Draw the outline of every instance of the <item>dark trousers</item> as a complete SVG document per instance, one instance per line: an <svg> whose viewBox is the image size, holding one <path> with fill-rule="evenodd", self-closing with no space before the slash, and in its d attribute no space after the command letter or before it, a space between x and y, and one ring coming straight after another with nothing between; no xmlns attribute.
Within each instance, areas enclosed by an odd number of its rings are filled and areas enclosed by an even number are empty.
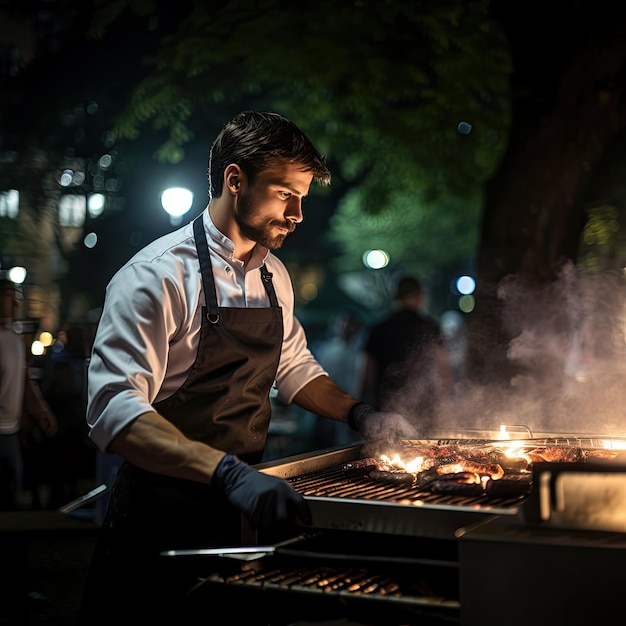
<svg viewBox="0 0 626 626"><path fill-rule="evenodd" d="M219 494L206 485L154 475L123 462L118 471L85 585L79 620L81 626L110 625L123 617L126 623L166 623L170 619L177 623L192 624L191 616L185 623L179 620L187 609L187 592L195 586L202 575L210 571L211 565L207 558L167 556L162 553L172 550L241 545L241 515ZM204 624L208 616L204 611Z"/></svg>

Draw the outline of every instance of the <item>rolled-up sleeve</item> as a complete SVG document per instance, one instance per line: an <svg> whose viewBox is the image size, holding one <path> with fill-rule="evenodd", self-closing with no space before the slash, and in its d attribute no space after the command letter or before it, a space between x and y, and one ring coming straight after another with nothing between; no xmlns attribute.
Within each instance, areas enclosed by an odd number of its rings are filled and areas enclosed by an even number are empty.
<svg viewBox="0 0 626 626"><path fill-rule="evenodd" d="M156 263L138 262L126 266L115 275L107 288L102 316L98 326L89 366L87 419L90 430L90 437L99 449L104 452L113 438L126 426L142 414L153 410L152 406L165 378L171 339L176 332L181 319L185 317L182 302L174 281Z"/></svg>

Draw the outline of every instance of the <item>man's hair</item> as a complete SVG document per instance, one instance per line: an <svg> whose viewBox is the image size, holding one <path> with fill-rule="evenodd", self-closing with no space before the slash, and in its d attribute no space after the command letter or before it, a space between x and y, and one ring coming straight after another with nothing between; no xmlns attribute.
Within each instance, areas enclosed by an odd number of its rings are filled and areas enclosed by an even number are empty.
<svg viewBox="0 0 626 626"><path fill-rule="evenodd" d="M307 136L291 121L277 113L265 112L243 111L226 123L212 145L209 156L208 175L210 197L219 197L223 190L223 174L226 167L232 163L239 165L252 185L258 174L275 164L283 162L301 165L304 172L312 172L314 180L323 187L330 184L331 174L325 163L325 159L314 146Z"/></svg>
<svg viewBox="0 0 626 626"><path fill-rule="evenodd" d="M421 282L417 278L410 276L404 276L397 283L395 299L400 301L409 295L423 293L423 288Z"/></svg>

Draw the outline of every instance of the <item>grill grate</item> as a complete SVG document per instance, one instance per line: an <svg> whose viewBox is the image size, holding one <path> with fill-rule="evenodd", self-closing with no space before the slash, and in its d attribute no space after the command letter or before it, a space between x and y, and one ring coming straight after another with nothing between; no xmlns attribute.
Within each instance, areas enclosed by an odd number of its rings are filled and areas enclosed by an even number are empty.
<svg viewBox="0 0 626 626"><path fill-rule="evenodd" d="M594 437L584 437L578 435L574 436L557 436L541 438L525 439L515 439L495 440L487 441L483 439L440 439L430 443L440 446L456 445L460 444L465 447L472 446L485 447L486 445L496 447L504 445L510 445L529 448L542 447L572 447L588 449L600 449L609 448L626 449L626 440L618 437L617 438L609 437L604 438Z"/></svg>
<svg viewBox="0 0 626 626"><path fill-rule="evenodd" d="M317 594L330 597L356 598L400 603L404 606L410 605L436 607L458 611L460 607L459 599L450 595L450 589L456 589L457 585L446 581L447 592L443 592L444 585L433 583L432 571L428 580L414 571L409 574L395 568L395 571L387 571L383 568L372 569L364 566L335 564L295 563L274 559L269 565L262 560L251 563L242 564L240 571L233 573L215 573L208 577L206 581L225 585L262 589L268 591L297 592L305 594ZM457 576L456 569L451 575Z"/></svg>
<svg viewBox="0 0 626 626"><path fill-rule="evenodd" d="M345 476L342 464L318 470L288 479L295 490L305 496L353 499L372 501L382 501L405 505L437 505L454 507L459 506L489 509L514 507L527 498L525 495L520 495L496 498L483 495L472 496L434 493L426 490L419 490L417 486L406 486L377 483L365 476Z"/></svg>

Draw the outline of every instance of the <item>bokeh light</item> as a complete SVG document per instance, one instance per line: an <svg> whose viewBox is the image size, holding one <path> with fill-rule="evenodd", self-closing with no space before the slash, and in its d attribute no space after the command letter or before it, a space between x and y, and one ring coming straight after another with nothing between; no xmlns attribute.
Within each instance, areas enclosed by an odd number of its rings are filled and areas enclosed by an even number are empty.
<svg viewBox="0 0 626 626"><path fill-rule="evenodd" d="M95 247L97 243L98 238L96 234L97 233L91 232L84 237L83 243L87 248L91 249Z"/></svg>
<svg viewBox="0 0 626 626"><path fill-rule="evenodd" d="M457 126L457 130L460 134L465 135L469 135L472 131L472 124L469 123L465 121L461 121Z"/></svg>
<svg viewBox="0 0 626 626"><path fill-rule="evenodd" d="M44 331L40 333L39 337L39 341L44 347L48 347L52 345L54 339L53 335L49 332L48 331Z"/></svg>
<svg viewBox="0 0 626 626"><path fill-rule="evenodd" d="M366 268L377 270L387 266L390 260L388 253L383 250L376 249L374 250L368 250L362 254L362 261Z"/></svg>
<svg viewBox="0 0 626 626"><path fill-rule="evenodd" d="M470 276L465 275L459 277L456 282L456 287L459 293L463 295L469 295L474 293L476 286L475 279Z"/></svg>
<svg viewBox="0 0 626 626"><path fill-rule="evenodd" d="M43 355L45 351L45 347L40 340L36 340L32 342L31 347L31 354L35 356L39 356Z"/></svg>
<svg viewBox="0 0 626 626"><path fill-rule="evenodd" d="M176 187L166 189L162 194L161 199L162 205L165 211L170 215L174 217L178 217L183 215L191 208L193 201L193 193L189 190L185 188Z"/></svg>
<svg viewBox="0 0 626 626"><path fill-rule="evenodd" d="M464 295L459 298L458 308L465 313L469 313L473 311L475 307L475 301L474 296L470 295Z"/></svg>
<svg viewBox="0 0 626 626"><path fill-rule="evenodd" d="M105 204L105 196L100 193L95 193L89 195L87 204L88 214L90 218L95 218L100 216L103 212Z"/></svg>
<svg viewBox="0 0 626 626"><path fill-rule="evenodd" d="M27 274L27 270L23 267L19 266L15 266L10 268L7 273L9 280L15 284L22 284L25 279Z"/></svg>

